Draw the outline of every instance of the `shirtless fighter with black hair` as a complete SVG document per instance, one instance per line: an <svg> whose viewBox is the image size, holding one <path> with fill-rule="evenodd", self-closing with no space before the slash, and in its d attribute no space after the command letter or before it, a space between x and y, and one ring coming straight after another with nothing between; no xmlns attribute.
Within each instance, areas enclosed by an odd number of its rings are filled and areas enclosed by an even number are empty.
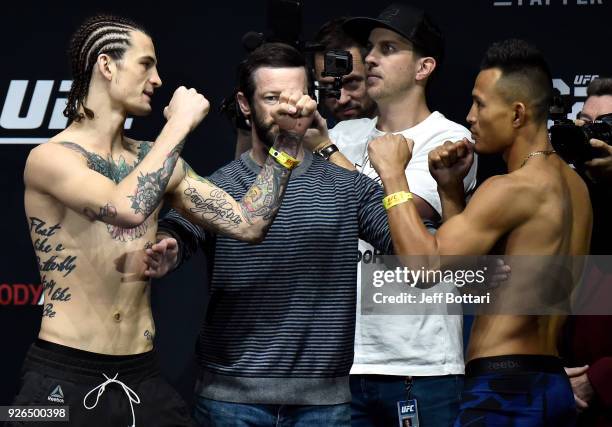
<svg viewBox="0 0 612 427"><path fill-rule="evenodd" d="M552 149L547 132L547 115L552 93L551 75L541 53L524 41L508 40L492 45L486 53L472 93L473 103L467 117L478 153L502 153L509 173L488 179L477 190L469 203L465 206L463 180L473 160L472 144L466 140L447 143L429 153L429 168L437 183L443 209L444 223L434 236L428 233L409 195L410 189L404 171L411 157L411 143L398 135L383 136L369 144L370 159L382 179L388 199L388 216L396 253L403 255L482 255L494 252L509 255L526 255L538 261L564 256L568 258L588 253L592 224L592 212L586 184ZM544 425L573 426L575 412L573 393L562 363L546 340L551 318L546 315L500 315L476 316L467 353L465 389L456 426L537 426ZM560 284L539 276L530 277L526 287L507 286L505 296L519 299L535 289ZM573 264L565 266L574 280L580 276L580 268ZM547 275L546 269L540 269L540 275Z"/></svg>

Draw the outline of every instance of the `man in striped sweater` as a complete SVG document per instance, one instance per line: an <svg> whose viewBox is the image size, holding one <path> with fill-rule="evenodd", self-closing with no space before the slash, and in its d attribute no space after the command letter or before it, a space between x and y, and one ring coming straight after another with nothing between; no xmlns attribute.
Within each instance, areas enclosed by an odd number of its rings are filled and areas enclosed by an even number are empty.
<svg viewBox="0 0 612 427"><path fill-rule="evenodd" d="M204 243L209 243L214 260L209 303L198 346L198 359L201 369L196 388L196 418L200 424L217 426L302 425L350 426L350 393L348 377L353 358L357 271L355 259L359 237L384 252L391 251L391 241L382 200L383 194L379 185L365 175L338 167L306 151L298 154L299 166L293 170L281 208L265 240L259 245L248 245L206 232L172 212L160 224L160 238L171 236L179 243L175 250L174 240L166 238L153 248L149 274L156 277L166 272L178 249L178 264ZM307 76L303 57L292 47L279 44L266 44L251 53L241 68L237 101L241 109L252 125L252 149L208 178L234 197L240 197L259 170L267 152L278 132L271 119L269 112L283 90L307 91Z"/></svg>

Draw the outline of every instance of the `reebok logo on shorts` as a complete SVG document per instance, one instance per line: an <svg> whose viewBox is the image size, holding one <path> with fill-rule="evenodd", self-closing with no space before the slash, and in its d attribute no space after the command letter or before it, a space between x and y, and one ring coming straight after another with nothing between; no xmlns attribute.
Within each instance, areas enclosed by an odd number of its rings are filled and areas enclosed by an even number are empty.
<svg viewBox="0 0 612 427"><path fill-rule="evenodd" d="M64 395L62 389L60 385L57 385L53 391L52 391L48 397L48 400L52 402L61 403L65 403L64 399Z"/></svg>

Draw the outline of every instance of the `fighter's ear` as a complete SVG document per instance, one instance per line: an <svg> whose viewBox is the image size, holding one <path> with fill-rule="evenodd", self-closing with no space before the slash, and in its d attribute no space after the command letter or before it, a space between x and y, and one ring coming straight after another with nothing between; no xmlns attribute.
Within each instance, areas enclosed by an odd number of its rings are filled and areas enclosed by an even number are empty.
<svg viewBox="0 0 612 427"><path fill-rule="evenodd" d="M116 64L109 55L105 54L100 54L97 59L96 64L97 68L100 73L106 80L111 81L112 77L116 70Z"/></svg>
<svg viewBox="0 0 612 427"><path fill-rule="evenodd" d="M515 102L512 104L513 110L513 117L512 126L515 128L520 128L525 124L526 120L526 115L527 113L525 104L521 102Z"/></svg>
<svg viewBox="0 0 612 427"><path fill-rule="evenodd" d="M415 77L416 80L419 81L427 79L433 72L435 69L437 64L435 59L432 57L421 57L417 62L417 69Z"/></svg>
<svg viewBox="0 0 612 427"><path fill-rule="evenodd" d="M250 118L251 114L251 109L248 100L244 94L244 93L239 91L236 95L236 100L241 112L247 119Z"/></svg>

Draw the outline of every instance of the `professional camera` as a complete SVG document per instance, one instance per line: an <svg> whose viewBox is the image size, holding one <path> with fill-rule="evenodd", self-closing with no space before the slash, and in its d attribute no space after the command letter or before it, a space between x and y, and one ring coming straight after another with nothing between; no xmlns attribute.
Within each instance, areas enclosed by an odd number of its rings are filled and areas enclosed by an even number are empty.
<svg viewBox="0 0 612 427"><path fill-rule="evenodd" d="M597 117L593 122L587 122L582 126L575 125L573 121L566 118L562 118L555 120L554 124L550 129L551 143L558 154L568 163L572 164L577 167L581 166L585 162L599 156L599 152L590 145L590 139L598 139L612 146L612 113Z"/></svg>

